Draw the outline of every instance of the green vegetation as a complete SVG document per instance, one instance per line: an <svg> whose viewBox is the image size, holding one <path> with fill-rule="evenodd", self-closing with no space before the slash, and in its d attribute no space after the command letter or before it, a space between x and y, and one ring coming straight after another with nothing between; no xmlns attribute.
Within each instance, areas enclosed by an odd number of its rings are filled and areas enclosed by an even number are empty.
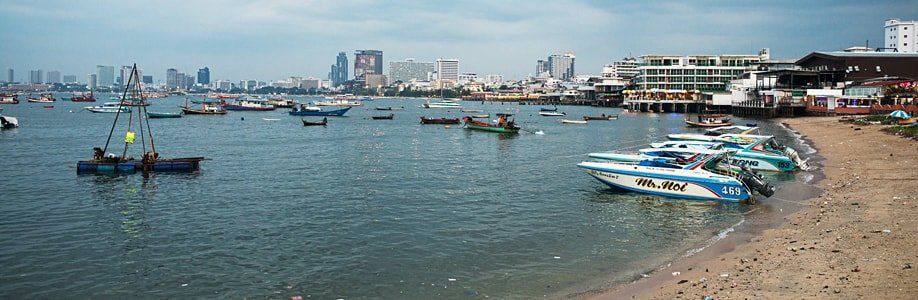
<svg viewBox="0 0 918 300"><path fill-rule="evenodd" d="M918 126L890 126L881 130L895 135L896 135L914 139L918 139Z"/></svg>

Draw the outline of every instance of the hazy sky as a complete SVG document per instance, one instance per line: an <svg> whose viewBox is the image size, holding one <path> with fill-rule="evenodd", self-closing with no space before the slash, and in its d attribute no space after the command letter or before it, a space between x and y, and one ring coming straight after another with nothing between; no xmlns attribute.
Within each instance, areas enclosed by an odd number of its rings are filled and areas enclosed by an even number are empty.
<svg viewBox="0 0 918 300"><path fill-rule="evenodd" d="M918 20L918 3L911 1L741 1L737 0L715 1L436 1L410 0L388 1L233 0L221 1L170 0L148 1L81 1L1 0L0 15L0 67L5 81L7 68L15 69L17 80L26 80L30 69L59 70L63 75L74 74L82 83L97 65L128 65L135 62L158 81L163 80L167 68L174 67L185 73L194 73L203 66L211 67L211 79L254 79L266 81L296 76L325 78L339 51L347 52L353 77L354 49L384 50L384 69L388 73L388 62L412 57L419 61L433 61L439 58L459 58L461 72L504 75L508 79L520 79L535 71L536 60L571 50L576 56L576 74L600 74L602 65L630 55L655 54L755 54L759 48L771 48L773 58L797 59L813 51L833 51L856 45L882 45L884 19Z"/></svg>

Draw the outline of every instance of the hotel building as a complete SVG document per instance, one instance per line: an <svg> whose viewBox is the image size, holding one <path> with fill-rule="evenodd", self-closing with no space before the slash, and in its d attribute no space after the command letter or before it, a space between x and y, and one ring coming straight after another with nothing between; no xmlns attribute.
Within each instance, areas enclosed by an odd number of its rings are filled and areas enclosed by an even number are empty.
<svg viewBox="0 0 918 300"><path fill-rule="evenodd" d="M904 21L894 18L885 21L884 31L885 43L884 47L894 49L898 52L903 53L918 53L918 46L915 45L918 43L916 25L918 25L918 21Z"/></svg>
<svg viewBox="0 0 918 300"><path fill-rule="evenodd" d="M639 70L639 75L634 79L638 89L647 90L655 89L672 90L725 91L731 80L744 73L748 68L761 61L769 59L769 49L761 49L758 55L693 55L687 56L665 55L642 55Z"/></svg>

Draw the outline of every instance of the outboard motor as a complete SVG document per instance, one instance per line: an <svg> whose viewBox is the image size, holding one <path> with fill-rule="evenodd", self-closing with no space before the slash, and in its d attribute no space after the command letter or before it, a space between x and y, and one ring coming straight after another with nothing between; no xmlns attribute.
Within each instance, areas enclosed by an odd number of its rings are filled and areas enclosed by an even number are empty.
<svg viewBox="0 0 918 300"><path fill-rule="evenodd" d="M775 192L775 188L765 181L762 175L753 172L746 166L744 166L743 169L738 176L738 179L742 182L749 188L753 190L766 197L771 197Z"/></svg>

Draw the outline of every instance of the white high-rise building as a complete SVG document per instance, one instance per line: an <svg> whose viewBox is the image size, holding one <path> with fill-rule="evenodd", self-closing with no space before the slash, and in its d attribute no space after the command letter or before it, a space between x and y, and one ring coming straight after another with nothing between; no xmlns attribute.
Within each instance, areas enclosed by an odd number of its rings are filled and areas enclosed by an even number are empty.
<svg viewBox="0 0 918 300"><path fill-rule="evenodd" d="M55 70L56 71L48 71L46 75L46 83L61 83L61 74L60 72Z"/></svg>
<svg viewBox="0 0 918 300"><path fill-rule="evenodd" d="M491 74L487 75L487 82L492 83L499 83L503 82L503 76L498 74Z"/></svg>
<svg viewBox="0 0 918 300"><path fill-rule="evenodd" d="M434 71L434 62L418 62L411 58L408 58L404 61L390 61L388 79L392 82L398 81L407 82L414 80L422 81L427 80L428 74Z"/></svg>
<svg viewBox="0 0 918 300"><path fill-rule="evenodd" d="M572 52L568 52L563 55L551 55L548 59L550 67L550 74L552 78L558 79L563 81L567 81L573 78L575 74L575 57Z"/></svg>
<svg viewBox="0 0 918 300"><path fill-rule="evenodd" d="M625 80L629 80L635 77L639 74L639 64L636 58L630 57L626 57L620 61L616 61L611 64L604 65L602 73L602 78L617 78Z"/></svg>
<svg viewBox="0 0 918 300"><path fill-rule="evenodd" d="M918 46L915 44L918 43L918 38L916 38L918 23L918 21L902 21L896 18L885 20L884 33L884 48L891 48L902 53L918 53Z"/></svg>
<svg viewBox="0 0 918 300"><path fill-rule="evenodd" d="M691 55L687 56L675 55L645 55L641 56L640 74L633 80L640 89L646 90L653 89L667 89L713 91L726 91L730 81L753 67L759 62L769 59L769 50L765 48L755 55Z"/></svg>
<svg viewBox="0 0 918 300"><path fill-rule="evenodd" d="M437 60L437 66L436 70L438 75L438 80L447 80L458 81L459 77L459 59L441 59L443 58Z"/></svg>

